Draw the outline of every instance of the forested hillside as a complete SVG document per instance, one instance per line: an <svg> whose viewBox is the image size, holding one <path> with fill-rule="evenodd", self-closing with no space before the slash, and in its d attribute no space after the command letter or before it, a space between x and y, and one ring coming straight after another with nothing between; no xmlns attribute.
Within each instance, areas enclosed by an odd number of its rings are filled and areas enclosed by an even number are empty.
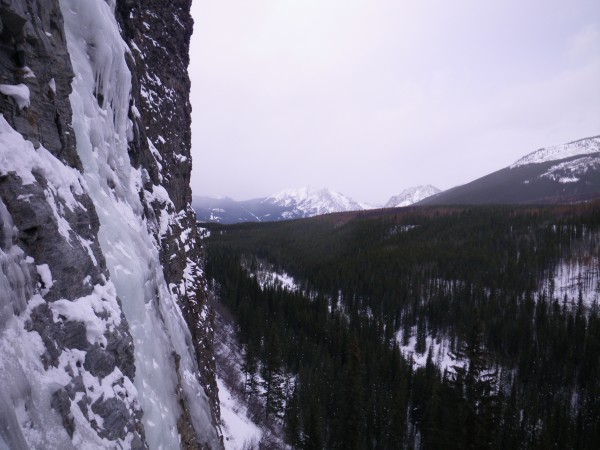
<svg viewBox="0 0 600 450"><path fill-rule="evenodd" d="M211 225L207 246L207 272L222 303L235 315L239 328L239 338L244 348L245 395L262 400L267 420L280 422L293 448L385 449L408 448L439 449L600 448L600 336L599 299L600 202L571 206L543 207L426 207L328 215L305 220L263 224ZM296 284L264 283L257 274L267 266L274 272L291 274Z"/></svg>

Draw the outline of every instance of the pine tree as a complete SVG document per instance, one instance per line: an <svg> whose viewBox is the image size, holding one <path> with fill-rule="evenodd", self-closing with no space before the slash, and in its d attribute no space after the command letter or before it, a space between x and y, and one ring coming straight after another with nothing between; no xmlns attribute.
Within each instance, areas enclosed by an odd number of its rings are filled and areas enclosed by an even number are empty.
<svg viewBox="0 0 600 450"><path fill-rule="evenodd" d="M317 402L313 397L310 402L305 425L302 446L302 450L323 450L323 436L320 424L321 420L319 413Z"/></svg>
<svg viewBox="0 0 600 450"><path fill-rule="evenodd" d="M257 350L253 340L251 338L246 346L244 357L242 364L241 369L245 377L244 388L244 392L248 397L252 397L258 393L258 384L256 376L258 368Z"/></svg>
<svg viewBox="0 0 600 450"><path fill-rule="evenodd" d="M283 380L281 368L281 346L279 338L277 334L273 332L265 344L265 355L261 371L261 375L263 379L261 385L263 392L266 418L280 417L282 413L283 395Z"/></svg>
<svg viewBox="0 0 600 450"><path fill-rule="evenodd" d="M289 443L294 448L299 448L301 444L301 437L300 433L301 429L301 418L299 398L298 390L298 386L295 385L286 403L284 420L285 426L285 434L288 445Z"/></svg>
<svg viewBox="0 0 600 450"><path fill-rule="evenodd" d="M453 357L462 363L453 366L454 372L454 385L461 393L464 399L466 408L464 425L466 432L466 448L474 450L491 448L495 438L495 431L498 425L497 397L496 392L497 372L489 369L487 363L487 354L483 345L483 330L481 320L477 317L473 322L468 333L466 340Z"/></svg>
<svg viewBox="0 0 600 450"><path fill-rule="evenodd" d="M349 450L362 448L361 439L364 436L364 425L363 418L365 417L364 404L363 372L360 348L355 338L349 349L349 353L343 379L344 399L342 408L343 448Z"/></svg>

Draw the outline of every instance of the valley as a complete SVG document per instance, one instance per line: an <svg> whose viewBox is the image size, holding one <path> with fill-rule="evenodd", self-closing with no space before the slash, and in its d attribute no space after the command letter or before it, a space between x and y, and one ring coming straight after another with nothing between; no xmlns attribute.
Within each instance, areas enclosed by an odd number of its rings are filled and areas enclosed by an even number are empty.
<svg viewBox="0 0 600 450"><path fill-rule="evenodd" d="M230 311L239 327L237 335L241 351L240 379L258 379L258 389L241 388L239 396L260 403L267 412L253 418L259 423L275 423L283 428L283 437L295 448L370 448L369 441L377 448L464 448L476 441L479 448L546 448L547 442L559 442L562 448L593 448L599 442L598 389L600 328L599 301L600 203L579 205L546 207L420 207L335 214L294 221L260 224L208 225L211 232L207 241L207 274L223 307ZM258 283L257 273L269 264L273 283ZM295 284L277 282L284 274ZM572 276L561 275L570 266ZM453 436L451 445L444 436Z"/></svg>

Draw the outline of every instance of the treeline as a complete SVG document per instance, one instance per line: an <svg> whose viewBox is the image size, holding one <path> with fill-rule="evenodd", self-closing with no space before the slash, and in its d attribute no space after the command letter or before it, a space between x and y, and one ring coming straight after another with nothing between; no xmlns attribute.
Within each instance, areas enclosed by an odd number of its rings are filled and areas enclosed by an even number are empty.
<svg viewBox="0 0 600 450"><path fill-rule="evenodd" d="M431 208L367 217L327 216L304 221L214 228L208 244L207 275L220 283L220 297L238 319L241 340L246 350L245 369L248 395L262 395L271 419L283 422L289 443L295 448L582 448L600 448L600 321L597 308L584 305L581 298L560 298L553 292L537 293L541 282L549 278L561 260L583 253L599 256L600 206L589 205L570 208ZM315 299L276 288L261 289L240 265L241 255L267 260L305 282L306 292L319 292ZM425 366L417 369L399 353L398 338L416 337L416 352L427 352L426 337L449 339L456 368L442 372L434 364L436 355L430 353Z"/></svg>

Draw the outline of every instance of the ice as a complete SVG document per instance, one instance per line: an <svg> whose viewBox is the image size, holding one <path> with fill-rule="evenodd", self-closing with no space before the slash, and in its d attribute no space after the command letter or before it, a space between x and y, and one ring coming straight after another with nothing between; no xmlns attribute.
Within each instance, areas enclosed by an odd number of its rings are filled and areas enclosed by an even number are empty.
<svg viewBox="0 0 600 450"><path fill-rule="evenodd" d="M0 92L5 95L12 97L15 101L20 109L22 109L30 106L30 90L25 84L11 85L4 84L0 84Z"/></svg>
<svg viewBox="0 0 600 450"><path fill-rule="evenodd" d="M18 314L25 310L27 301L31 296L33 292L31 278L27 265L27 260L23 252L15 243L17 236L10 214L0 198L0 224L2 228L0 247L0 330L10 319L14 314Z"/></svg>
<svg viewBox="0 0 600 450"><path fill-rule="evenodd" d="M134 340L136 369L135 385L142 408L147 441L151 449L172 449L181 447L177 424L181 410L176 394L179 380L191 415L193 425L199 436L211 445L218 446L218 436L212 424L208 399L198 379L196 362L191 336L178 305L178 300L168 289L159 260L159 245L151 230L165 232L171 220L175 220L169 213L172 204L163 186L153 186L152 191L143 192L146 201L158 201L164 208L158 224L145 216L140 197L142 173L131 166L128 153L128 113L131 85L131 76L125 61L126 46L121 38L114 14L114 1L107 3L103 0L60 0L71 61L76 74L70 99L73 111L73 127L77 140L77 150L84 168L84 177L100 221L99 240L116 293L120 299ZM53 309L86 322L91 330L88 339L99 339L94 330L101 326L93 317L80 317L81 310L60 302ZM101 306L96 299L80 299L95 308ZM180 356L179 373L176 372L174 353ZM151 145L155 157L160 160L160 153Z"/></svg>

